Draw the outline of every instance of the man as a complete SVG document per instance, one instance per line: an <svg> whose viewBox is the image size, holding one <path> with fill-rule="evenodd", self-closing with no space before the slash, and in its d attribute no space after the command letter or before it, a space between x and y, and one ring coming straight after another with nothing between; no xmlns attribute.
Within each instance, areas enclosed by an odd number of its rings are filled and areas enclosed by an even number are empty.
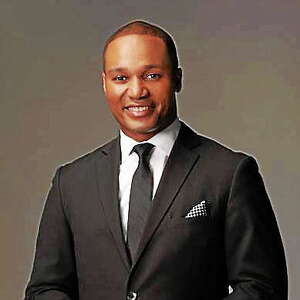
<svg viewBox="0 0 300 300"><path fill-rule="evenodd" d="M179 299L226 300L287 300L287 275L283 249L276 221L255 160L246 154L235 152L205 137L199 136L178 119L175 93L180 91L182 77L173 40L166 32L156 26L140 21L135 21L122 27L109 38L104 48L102 77L104 91L111 111L120 126L120 135L102 147L58 169L46 202L40 226L32 275L26 291L26 299L43 300L65 300L76 299L85 300L116 299L173 300ZM229 295L228 290L229 284L234 291Z"/></svg>

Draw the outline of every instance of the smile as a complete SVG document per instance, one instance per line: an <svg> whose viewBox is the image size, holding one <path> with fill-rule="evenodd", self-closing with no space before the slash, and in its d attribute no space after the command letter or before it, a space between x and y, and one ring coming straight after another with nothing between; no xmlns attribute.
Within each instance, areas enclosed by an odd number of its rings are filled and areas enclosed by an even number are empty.
<svg viewBox="0 0 300 300"><path fill-rule="evenodd" d="M128 116L132 117L133 118L141 118L148 117L152 115L154 111L154 106L152 105L129 105L125 107L125 112L127 112Z"/></svg>
<svg viewBox="0 0 300 300"><path fill-rule="evenodd" d="M149 106L130 106L132 107L127 107L127 108L129 111L138 112L146 111L152 108Z"/></svg>

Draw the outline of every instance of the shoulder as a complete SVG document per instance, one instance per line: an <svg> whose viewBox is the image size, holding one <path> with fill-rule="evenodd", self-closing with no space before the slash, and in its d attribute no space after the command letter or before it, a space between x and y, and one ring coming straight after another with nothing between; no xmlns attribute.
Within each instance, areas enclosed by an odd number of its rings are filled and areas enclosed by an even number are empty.
<svg viewBox="0 0 300 300"><path fill-rule="evenodd" d="M248 163L256 165L256 161L254 157L249 154L242 151L233 149L210 137L199 134L189 127L186 124L182 123L182 130L183 132L182 137L187 145L191 145L192 151L197 151L199 158L198 163L202 170L205 170L205 174L220 178L228 177L232 177L235 172L239 167L240 164Z"/></svg>
<svg viewBox="0 0 300 300"><path fill-rule="evenodd" d="M199 140L201 140L201 144L199 148L199 151L202 156L206 159L212 163L214 162L217 164L225 164L223 163L233 164L233 165L244 159L251 157L249 154L240 150L236 150L228 146L223 144L216 140L210 137L199 135Z"/></svg>
<svg viewBox="0 0 300 300"><path fill-rule="evenodd" d="M253 156L247 153L243 152L239 150L238 151L228 147L210 138L201 136L203 149L201 150L202 156L201 161L206 161L208 168L217 172L218 176L224 176L229 175L231 178L237 170L243 165L257 165L256 160Z"/></svg>
<svg viewBox="0 0 300 300"><path fill-rule="evenodd" d="M117 137L113 139L91 151L77 158L58 167L58 171L59 175L68 178L81 178L85 176L93 170L97 162L99 162L111 152L115 150L119 145L119 138Z"/></svg>
<svg viewBox="0 0 300 300"><path fill-rule="evenodd" d="M238 150L232 148L221 143L214 138L199 134L193 129L189 127L189 126L182 122L181 133L178 137L184 141L183 143L188 147L193 148L194 151L198 151L200 155L211 161L215 160L219 163L224 160L233 163L240 160L251 156L245 152Z"/></svg>

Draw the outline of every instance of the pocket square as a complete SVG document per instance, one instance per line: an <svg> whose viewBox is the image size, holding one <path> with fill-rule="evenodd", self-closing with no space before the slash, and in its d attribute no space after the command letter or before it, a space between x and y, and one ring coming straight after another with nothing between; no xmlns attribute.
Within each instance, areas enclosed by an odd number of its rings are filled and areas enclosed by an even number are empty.
<svg viewBox="0 0 300 300"><path fill-rule="evenodd" d="M186 214L185 218L191 218L201 216L208 216L206 207L206 203L204 199L203 201L191 208L191 210Z"/></svg>

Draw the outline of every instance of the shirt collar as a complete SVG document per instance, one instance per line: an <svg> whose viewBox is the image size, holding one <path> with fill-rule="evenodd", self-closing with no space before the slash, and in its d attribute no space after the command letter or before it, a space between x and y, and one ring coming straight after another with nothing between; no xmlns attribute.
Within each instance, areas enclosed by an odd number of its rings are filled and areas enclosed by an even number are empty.
<svg viewBox="0 0 300 300"><path fill-rule="evenodd" d="M152 143L155 147L155 149L158 149L163 152L168 157L170 153L177 137L181 126L180 122L177 117L169 126L164 129L148 140L146 142ZM122 130L120 130L120 137L121 157L121 161L124 162L129 156L133 147L140 143L124 134Z"/></svg>

